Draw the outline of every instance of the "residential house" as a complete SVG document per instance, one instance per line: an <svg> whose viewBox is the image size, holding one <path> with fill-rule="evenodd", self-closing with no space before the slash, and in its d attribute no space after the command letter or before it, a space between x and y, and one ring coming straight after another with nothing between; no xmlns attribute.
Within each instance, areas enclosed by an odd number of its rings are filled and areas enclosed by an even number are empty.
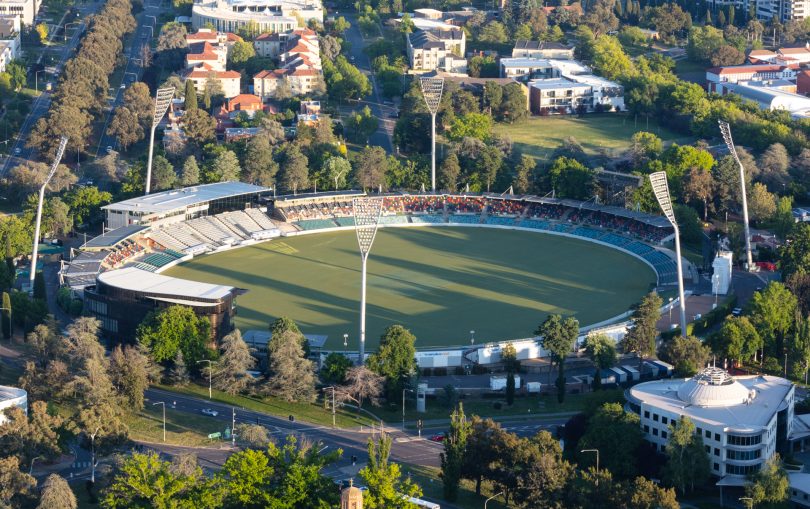
<svg viewBox="0 0 810 509"><path fill-rule="evenodd" d="M591 74L582 74L543 79L537 79L529 82L529 94L530 110L533 114L572 113L583 107L585 112L620 110L624 108L623 87L619 84Z"/></svg>
<svg viewBox="0 0 810 509"><path fill-rule="evenodd" d="M241 74L236 71L225 71L215 69L205 62L197 66L186 69L183 74L184 78L193 81L198 94L204 94L207 80L214 80L218 81L222 89L225 99L239 95L241 90Z"/></svg>
<svg viewBox="0 0 810 509"><path fill-rule="evenodd" d="M415 71L431 71L439 69L446 72L461 73L466 73L467 63L463 57L466 47L466 40L465 31L458 29L429 29L407 34L407 51L411 69Z"/></svg>
<svg viewBox="0 0 810 509"><path fill-rule="evenodd" d="M192 68L200 66L204 64L208 65L212 69L218 71L225 71L227 62L227 50L225 46L213 46L210 42L206 42L190 44L188 48L189 50L185 57L185 68Z"/></svg>
<svg viewBox="0 0 810 509"><path fill-rule="evenodd" d="M776 64L759 64L755 65L742 65L736 66L714 67L707 69L706 76L707 88L709 92L714 92L722 94L724 85L729 83L732 84L744 81L752 81L785 80L783 79L791 80L796 77L796 70L784 65Z"/></svg>
<svg viewBox="0 0 810 509"><path fill-rule="evenodd" d="M281 68L271 71L267 70L259 72L254 78L254 93L264 100L275 97L279 86L286 81L292 95L306 95L318 89L323 84L322 69L317 33L309 29L297 29L286 34L281 38L283 45L278 57ZM268 44L267 51L273 51Z"/></svg>
<svg viewBox="0 0 810 509"><path fill-rule="evenodd" d="M187 34L186 39L186 43L190 46L197 43L207 42L214 46L218 46L222 45L226 47L229 52L235 43L244 41L240 36L230 32L218 32L209 28L200 28L194 33Z"/></svg>
<svg viewBox="0 0 810 509"><path fill-rule="evenodd" d="M298 123L310 126L315 126L320 120L321 105L319 101L302 101L300 105L300 111L297 117Z"/></svg>

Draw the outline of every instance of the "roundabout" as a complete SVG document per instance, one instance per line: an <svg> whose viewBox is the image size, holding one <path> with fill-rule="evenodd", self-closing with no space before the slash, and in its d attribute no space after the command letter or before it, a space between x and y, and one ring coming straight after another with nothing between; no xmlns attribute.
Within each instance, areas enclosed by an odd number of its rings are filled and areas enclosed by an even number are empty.
<svg viewBox="0 0 810 509"><path fill-rule="evenodd" d="M391 324L403 324L417 336L417 349L470 345L470 330L475 330L475 344L529 337L548 314L574 315L583 327L606 320L626 312L656 284L656 275L649 265L626 252L593 242L541 232L512 229L455 226L381 228L369 259L367 349L375 349L382 331ZM237 300L236 326L243 331L254 329L266 330L269 322L282 315L295 319L305 334L328 335L325 349L342 350L344 333L349 335L348 350L357 350L357 326L360 291L360 262L354 230L331 231L284 238L203 256L166 270L165 275L199 281L231 285L248 291Z"/></svg>

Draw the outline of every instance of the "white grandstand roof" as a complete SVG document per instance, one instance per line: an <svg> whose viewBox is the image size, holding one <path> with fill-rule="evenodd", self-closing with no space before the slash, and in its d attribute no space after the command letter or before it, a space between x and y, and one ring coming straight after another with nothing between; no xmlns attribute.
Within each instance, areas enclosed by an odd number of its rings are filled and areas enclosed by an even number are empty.
<svg viewBox="0 0 810 509"><path fill-rule="evenodd" d="M102 209L131 212L136 211L144 214L165 213L232 196L272 191L268 188L234 181L213 183L166 191L129 199L102 207Z"/></svg>
<svg viewBox="0 0 810 509"><path fill-rule="evenodd" d="M767 425L776 413L786 405L786 398L792 387L792 383L784 378L763 375L732 378L726 374L722 376L720 368L708 368L691 379L681 379L661 380L638 384L627 391L631 399L661 410L688 416L694 420L719 426L723 425L737 431L755 431Z"/></svg>
<svg viewBox="0 0 810 509"><path fill-rule="evenodd" d="M173 299L177 300L190 299L221 299L226 297L234 291L234 287L199 282L165 276L133 267L126 267L121 269L104 272L98 275L98 281L107 285L121 289L145 293L159 300ZM194 302L195 305L204 305L204 303Z"/></svg>
<svg viewBox="0 0 810 509"><path fill-rule="evenodd" d="M8 401L26 397L28 393L24 390L19 388L8 386L0 386L0 402L4 401Z"/></svg>

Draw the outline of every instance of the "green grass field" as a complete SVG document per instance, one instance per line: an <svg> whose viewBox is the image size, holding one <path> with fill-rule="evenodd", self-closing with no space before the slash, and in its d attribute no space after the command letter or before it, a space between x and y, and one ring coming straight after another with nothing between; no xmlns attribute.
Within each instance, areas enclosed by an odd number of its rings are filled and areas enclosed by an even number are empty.
<svg viewBox="0 0 810 509"><path fill-rule="evenodd" d="M601 149L607 149L610 156L619 156L622 151L629 147L632 135L639 131L648 131L654 133L665 141L691 142L691 138L684 138L679 134L657 124L654 119L650 119L648 126L646 119L639 117L636 122L633 116L621 114L590 114L581 118L574 116L532 116L514 124L495 124L494 133L509 137L520 152L541 159L547 159L556 148L560 146L567 137L574 137L583 147L588 154L595 155Z"/></svg>
<svg viewBox="0 0 810 509"><path fill-rule="evenodd" d="M470 330L475 330L476 343L531 336L538 324L550 313L574 314L583 325L599 322L628 310L655 282L653 271L640 261L619 251L583 241L538 233L499 229L426 227L384 229L379 232L369 260L367 342L372 349L386 326L402 323L416 334L418 348L468 344ZM360 291L360 259L353 230L287 238L202 257L167 271L166 275L245 288L248 292L237 299L238 314L235 322L241 330L264 329L278 316L289 316L297 322L305 333L329 335L328 348L340 348L343 333L349 333L350 348L357 349L357 327Z"/></svg>

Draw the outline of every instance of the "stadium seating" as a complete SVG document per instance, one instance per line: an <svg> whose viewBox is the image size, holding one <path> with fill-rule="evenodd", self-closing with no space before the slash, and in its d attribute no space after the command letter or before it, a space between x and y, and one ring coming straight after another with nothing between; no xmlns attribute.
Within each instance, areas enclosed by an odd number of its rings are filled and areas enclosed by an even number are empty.
<svg viewBox="0 0 810 509"><path fill-rule="evenodd" d="M463 224L480 224L480 215L456 214L449 216L448 222L452 223Z"/></svg>
<svg viewBox="0 0 810 509"><path fill-rule="evenodd" d="M302 220L294 223L304 230L314 230L332 228L336 227L337 225L334 220L322 219L310 219L306 220Z"/></svg>
<svg viewBox="0 0 810 509"><path fill-rule="evenodd" d="M386 216L382 216L379 221L380 224L404 224L408 223L408 216L402 215L388 215Z"/></svg>
<svg viewBox="0 0 810 509"><path fill-rule="evenodd" d="M516 219L511 217L501 216L491 216L486 219L486 224L494 225L509 226L516 226Z"/></svg>
<svg viewBox="0 0 810 509"><path fill-rule="evenodd" d="M355 226L355 221L354 217L338 217L334 220L338 225L342 227Z"/></svg>
<svg viewBox="0 0 810 509"><path fill-rule="evenodd" d="M439 224L445 222L443 217L434 215L424 214L417 215L411 216L411 222L415 224Z"/></svg>
<svg viewBox="0 0 810 509"><path fill-rule="evenodd" d="M265 213L257 209L252 208L247 210L246 208L245 213L258 224L261 228L265 230L272 229L276 227L275 225Z"/></svg>

